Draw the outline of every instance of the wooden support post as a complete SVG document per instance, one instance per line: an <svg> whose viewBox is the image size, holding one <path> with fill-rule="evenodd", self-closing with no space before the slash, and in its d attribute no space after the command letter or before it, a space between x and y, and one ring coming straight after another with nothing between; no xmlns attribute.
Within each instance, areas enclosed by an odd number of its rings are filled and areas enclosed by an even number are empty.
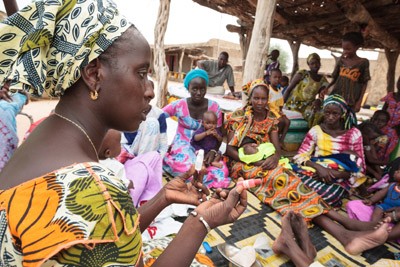
<svg viewBox="0 0 400 267"><path fill-rule="evenodd" d="M180 78L181 79L182 72L183 58L184 60L185 49L183 48L180 56L179 63L178 71Z"/></svg>
<svg viewBox="0 0 400 267"><path fill-rule="evenodd" d="M276 0L271 0L269 1L257 1L257 7L255 16L255 20L248 52L246 58L245 66L243 76L243 85L257 78L263 77L263 73L266 63L269 46L272 30L273 25L275 8L276 4ZM243 93L242 100L244 104L247 102L247 98Z"/></svg>
<svg viewBox="0 0 400 267"><path fill-rule="evenodd" d="M392 51L389 49L385 48L385 52L386 58L388 62L387 80L387 89L386 87L387 92L394 92L395 84L395 78L396 64L399 54L399 50L396 50Z"/></svg>
<svg viewBox="0 0 400 267"><path fill-rule="evenodd" d="M293 78L296 73L299 69L298 54L301 43L299 40L288 40L289 45L291 49L293 58L293 62L291 74L291 79Z"/></svg>
<svg viewBox="0 0 400 267"><path fill-rule="evenodd" d="M169 18L170 4L170 0L160 0L160 3L156 25L154 32L155 37L154 40L154 66L155 72L158 82L157 92L158 92L157 106L161 108L167 104L167 98L166 98L168 91L167 85L168 81L168 75L169 69L166 61L166 57L164 47L164 39L167 28Z"/></svg>

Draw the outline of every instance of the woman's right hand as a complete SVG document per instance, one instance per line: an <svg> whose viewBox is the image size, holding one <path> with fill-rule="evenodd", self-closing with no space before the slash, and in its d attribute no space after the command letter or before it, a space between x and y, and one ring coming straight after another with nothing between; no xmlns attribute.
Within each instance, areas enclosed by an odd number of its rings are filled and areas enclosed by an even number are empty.
<svg viewBox="0 0 400 267"><path fill-rule="evenodd" d="M279 161L279 157L275 154L271 156L270 156L264 160L261 166L263 170L270 170L275 169L278 165Z"/></svg>
<svg viewBox="0 0 400 267"><path fill-rule="evenodd" d="M316 169L315 177L320 180L324 182L329 184L332 183L332 179L336 177L335 176L333 172L329 169L322 166L317 166Z"/></svg>
<svg viewBox="0 0 400 267"><path fill-rule="evenodd" d="M247 191L242 187L244 186L239 185L227 193L227 190L218 189L209 200L201 204L197 207L195 211L204 218L211 228L215 228L222 225L236 221L245 210L247 206ZM244 179L240 178L239 181Z"/></svg>

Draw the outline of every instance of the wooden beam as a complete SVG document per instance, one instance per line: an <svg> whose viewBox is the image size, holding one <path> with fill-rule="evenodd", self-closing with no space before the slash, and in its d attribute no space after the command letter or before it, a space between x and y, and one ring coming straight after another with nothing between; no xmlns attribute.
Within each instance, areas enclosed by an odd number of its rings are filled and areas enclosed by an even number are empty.
<svg viewBox="0 0 400 267"><path fill-rule="evenodd" d="M290 22L287 19L276 11L275 12L274 18L279 24L284 25L286 25Z"/></svg>
<svg viewBox="0 0 400 267"><path fill-rule="evenodd" d="M399 41L374 21L374 20L366 8L361 4L359 0L347 1L349 0L338 0L336 3L338 7L345 15L350 21L359 25L362 24L366 24L370 36L374 39L380 43L385 47L393 50L397 50L400 48Z"/></svg>
<svg viewBox="0 0 400 267"><path fill-rule="evenodd" d="M259 1L255 0L247 0L250 5L254 8L258 7L257 6L257 2Z"/></svg>
<svg viewBox="0 0 400 267"><path fill-rule="evenodd" d="M229 32L241 34L242 32L242 27L236 26L237 25L228 24L226 27Z"/></svg>
<svg viewBox="0 0 400 267"><path fill-rule="evenodd" d="M240 19L244 21L253 21L253 16L247 10L241 9L231 9L229 10L222 7L216 2L208 0L193 0L193 2L195 2L201 5L212 9L218 12L227 14L238 17Z"/></svg>

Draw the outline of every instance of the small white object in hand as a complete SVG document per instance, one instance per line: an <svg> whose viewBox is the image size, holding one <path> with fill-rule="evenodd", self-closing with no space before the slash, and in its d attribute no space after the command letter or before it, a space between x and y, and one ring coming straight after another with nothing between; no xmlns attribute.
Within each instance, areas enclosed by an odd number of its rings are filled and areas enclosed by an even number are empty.
<svg viewBox="0 0 400 267"><path fill-rule="evenodd" d="M203 163L204 159L204 150L202 149L200 149L197 154L196 160L195 163L195 170L200 171L202 168Z"/></svg>

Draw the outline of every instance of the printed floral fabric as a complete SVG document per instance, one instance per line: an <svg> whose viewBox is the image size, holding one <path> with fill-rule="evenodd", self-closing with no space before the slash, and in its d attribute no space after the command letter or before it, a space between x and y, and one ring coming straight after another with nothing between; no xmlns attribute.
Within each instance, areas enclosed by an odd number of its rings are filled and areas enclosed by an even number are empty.
<svg viewBox="0 0 400 267"><path fill-rule="evenodd" d="M328 212L330 208L319 195L304 185L299 177L293 172L279 165L274 170L264 170L260 167L242 162L237 162L233 160L229 160L229 168L231 176L234 180L242 177L245 179L253 179L258 178L263 180L262 185L256 188L251 189L259 199L283 215L290 210L300 213L308 221L315 217ZM252 138L259 144L270 141L269 136L272 131L277 131L277 125L278 121L273 114L268 115L266 119L259 122L253 120L252 115L251 108L245 107L244 110L239 110L233 113L226 125L228 133L233 131L235 135L230 142L230 146L238 147L245 136Z"/></svg>
<svg viewBox="0 0 400 267"><path fill-rule="evenodd" d="M82 163L63 168L38 178L29 181L8 190L0 191L0 266L97 266L135 266L141 255L142 242L139 226L139 216L136 210L124 184L113 172L97 163Z"/></svg>
<svg viewBox="0 0 400 267"><path fill-rule="evenodd" d="M191 117L186 99L182 99L173 102L163 108L164 112L169 116L175 116L178 120L178 128L169 150L164 158L163 166L163 170L174 176L182 174L188 171L194 163L196 158L195 150L190 143L196 130L198 130L201 126L201 120L196 120ZM228 185L230 181L228 175L227 167L225 165L221 168L210 166L207 168L208 174L203 177L203 182L208 186ZM217 125L219 128L222 124L222 118L223 116L218 104L214 101L208 99L208 110L214 111L218 117Z"/></svg>
<svg viewBox="0 0 400 267"><path fill-rule="evenodd" d="M385 97L383 97L380 101L386 102L384 103L387 104L387 113L388 111L390 115L390 119L387 125L392 128L397 126L400 125L400 100L398 103L396 100L393 92L389 92Z"/></svg>
<svg viewBox="0 0 400 267"><path fill-rule="evenodd" d="M0 23L0 42L2 53L0 53L0 85L7 80L12 80L10 88L15 89L23 89L39 97L45 91L52 96L59 96L81 77L80 72L81 68L97 57L109 47L131 24L120 15L114 3L109 0L47 0L33 2Z"/></svg>
<svg viewBox="0 0 400 267"><path fill-rule="evenodd" d="M390 157L390 155L394 150L398 144L399 139L396 130L386 125L381 130L384 135L380 137L385 137L387 138L382 138L378 137L378 140L383 139L387 142L377 142L377 153L378 159L386 161L389 161Z"/></svg>

